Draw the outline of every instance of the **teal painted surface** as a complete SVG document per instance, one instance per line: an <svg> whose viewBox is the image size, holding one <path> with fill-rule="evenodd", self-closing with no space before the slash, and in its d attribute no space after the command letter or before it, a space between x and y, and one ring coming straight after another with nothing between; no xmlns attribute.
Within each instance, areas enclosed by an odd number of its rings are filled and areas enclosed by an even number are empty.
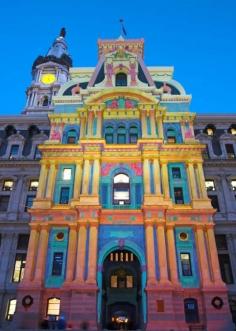
<svg viewBox="0 0 236 331"><path fill-rule="evenodd" d="M76 124L72 125L65 125L63 132L63 134L62 143L65 144L67 143L68 137L74 137L76 141L77 142L79 138L80 126ZM70 132L70 130L74 130L74 132Z"/></svg>
<svg viewBox="0 0 236 331"><path fill-rule="evenodd" d="M174 188L179 187L183 189L184 204L188 204L190 203L190 199L188 181L185 164L183 163L169 163L168 166L169 183L170 193L173 203L175 203L174 192ZM173 168L179 168L180 170L181 178L173 178L172 171Z"/></svg>
<svg viewBox="0 0 236 331"><path fill-rule="evenodd" d="M94 118L93 123L93 135L94 137L97 133L97 118L98 117Z"/></svg>
<svg viewBox="0 0 236 331"><path fill-rule="evenodd" d="M75 165L69 165L65 164L67 165L61 165L58 167L58 171L55 183L54 194L54 202L55 204L59 204L60 202L60 196L61 188L64 187L68 187L69 189L69 201L73 196L74 179L75 169ZM71 179L69 180L63 180L63 171L66 167L66 169L71 169Z"/></svg>
<svg viewBox="0 0 236 331"><path fill-rule="evenodd" d="M67 258L68 236L68 228L64 227L55 227L51 229L49 237L47 256L46 270L45 281L45 287L48 288L57 288L61 287L64 281L65 277L66 264ZM63 257L62 272L60 276L58 276L52 275L53 259L54 253L63 253ZM56 236L59 232L63 232L64 236L63 240L58 240L57 241Z"/></svg>
<svg viewBox="0 0 236 331"><path fill-rule="evenodd" d="M54 112L57 113L72 113L76 112L78 107L80 106L76 104L72 105L68 105L64 104L62 105L56 105L55 108Z"/></svg>
<svg viewBox="0 0 236 331"><path fill-rule="evenodd" d="M171 103L165 102L160 102L160 105L166 107L167 107L167 112L188 112L190 111L189 107L190 108L188 103L177 103L169 102Z"/></svg>
<svg viewBox="0 0 236 331"><path fill-rule="evenodd" d="M150 117L148 116L146 117L147 129L147 134L150 135L151 135L151 126Z"/></svg>
<svg viewBox="0 0 236 331"><path fill-rule="evenodd" d="M142 176L137 176L131 168L127 165L123 164L122 166L114 166L109 175L101 177L100 186L100 196L102 207L108 209L137 209L141 208L143 197L143 185ZM129 176L130 180L130 205L113 205L113 180L114 176L119 173L123 173Z"/></svg>
<svg viewBox="0 0 236 331"><path fill-rule="evenodd" d="M196 248L194 233L191 227L178 227L176 228L175 229L175 238L176 250L177 260L179 279L181 283L184 288L198 288L200 285L199 275L198 262ZM192 276L183 276L182 271L180 256L181 253L189 253L191 258L191 260ZM182 232L187 233L188 237L189 238L185 241L180 240L179 235Z"/></svg>
<svg viewBox="0 0 236 331"><path fill-rule="evenodd" d="M183 143L183 139L182 134L181 127L180 123L176 122L164 122L163 125L164 133L164 137L167 142L167 134L168 130L173 130L174 134L171 134L171 136L176 138L176 143Z"/></svg>

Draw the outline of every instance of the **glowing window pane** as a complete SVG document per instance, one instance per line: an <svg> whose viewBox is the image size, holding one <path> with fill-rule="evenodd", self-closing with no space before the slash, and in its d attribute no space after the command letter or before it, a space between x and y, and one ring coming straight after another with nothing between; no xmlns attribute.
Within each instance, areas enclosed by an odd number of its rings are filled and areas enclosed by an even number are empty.
<svg viewBox="0 0 236 331"><path fill-rule="evenodd" d="M129 200L129 191L116 191L115 189L114 194L114 199L117 200Z"/></svg>
<svg viewBox="0 0 236 331"><path fill-rule="evenodd" d="M128 276L127 274L126 279L127 288L133 288L133 276L129 275Z"/></svg>
<svg viewBox="0 0 236 331"><path fill-rule="evenodd" d="M71 178L71 169L67 168L66 167L63 171L63 180L70 180Z"/></svg>
<svg viewBox="0 0 236 331"><path fill-rule="evenodd" d="M231 183L231 184L233 191L236 191L236 180L232 180Z"/></svg>
<svg viewBox="0 0 236 331"><path fill-rule="evenodd" d="M10 321L11 320L12 320L15 313L17 300L15 299L13 299L9 301L9 303L7 312L6 319Z"/></svg>
<svg viewBox="0 0 236 331"><path fill-rule="evenodd" d="M38 181L37 180L34 180L30 181L30 183L29 190L32 191L37 191L38 187Z"/></svg>
<svg viewBox="0 0 236 331"><path fill-rule="evenodd" d="M116 275L112 275L111 278L111 288L117 288L117 276Z"/></svg>
<svg viewBox="0 0 236 331"><path fill-rule="evenodd" d="M205 184L207 191L215 191L215 187L214 182L213 180L207 180L206 179Z"/></svg>
<svg viewBox="0 0 236 331"><path fill-rule="evenodd" d="M13 181L11 180L5 180L3 186L3 190L6 191L11 191L13 187Z"/></svg>
<svg viewBox="0 0 236 331"><path fill-rule="evenodd" d="M60 313L60 299L54 298L48 300L48 306L47 315L54 315L58 316Z"/></svg>
<svg viewBox="0 0 236 331"><path fill-rule="evenodd" d="M119 174L115 176L114 179L114 183L129 183L129 177L127 175L123 174Z"/></svg>

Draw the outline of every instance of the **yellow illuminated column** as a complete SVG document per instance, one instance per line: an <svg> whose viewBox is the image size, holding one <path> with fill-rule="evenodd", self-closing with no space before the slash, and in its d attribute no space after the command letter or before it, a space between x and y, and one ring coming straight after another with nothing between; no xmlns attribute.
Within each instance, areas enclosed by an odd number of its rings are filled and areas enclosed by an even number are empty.
<svg viewBox="0 0 236 331"><path fill-rule="evenodd" d="M70 282L72 281L74 277L75 265L76 256L77 240L77 225L75 224L71 224L70 227L69 237L68 254L67 261L66 278L66 282Z"/></svg>
<svg viewBox="0 0 236 331"><path fill-rule="evenodd" d="M174 233L174 228L172 225L168 225L167 228L167 234L168 252L169 267L170 273L170 278L172 283L176 285L179 284L178 276L177 261L176 251Z"/></svg>
<svg viewBox="0 0 236 331"><path fill-rule="evenodd" d="M81 162L76 162L76 167L74 183L74 188L73 197L74 199L78 199L80 194L81 186L82 173L82 169Z"/></svg>
<svg viewBox="0 0 236 331"><path fill-rule="evenodd" d="M94 116L93 111L89 111L88 116L87 131L87 137L92 137L93 135L92 128L93 130L93 122Z"/></svg>
<svg viewBox="0 0 236 331"><path fill-rule="evenodd" d="M143 162L143 166L144 180L144 193L146 194L150 194L150 173L149 160L145 158Z"/></svg>
<svg viewBox="0 0 236 331"><path fill-rule="evenodd" d="M161 163L161 167L162 183L163 184L162 187L163 187L164 197L165 199L169 199L170 198L169 183L168 176L168 172L167 163L162 161Z"/></svg>
<svg viewBox="0 0 236 331"><path fill-rule="evenodd" d="M100 170L100 161L99 159L95 159L94 162L93 180L93 194L98 194L99 190L99 186Z"/></svg>
<svg viewBox="0 0 236 331"><path fill-rule="evenodd" d="M31 224L31 229L29 242L27 254L26 266L24 272L24 276L23 281L31 281L33 276L33 270L34 272L36 258L38 243L38 239L39 235L37 227Z"/></svg>
<svg viewBox="0 0 236 331"><path fill-rule="evenodd" d="M42 226L40 232L38 249L36 266L35 271L35 278L34 278L36 282L42 282L44 276L46 261L46 256L48 245L48 228L45 224L45 226Z"/></svg>
<svg viewBox="0 0 236 331"><path fill-rule="evenodd" d="M46 186L47 179L48 169L47 165L45 161L41 161L41 168L40 172L39 183L37 193L37 198L40 199L44 198L44 197Z"/></svg>
<svg viewBox="0 0 236 331"><path fill-rule="evenodd" d="M80 118L80 139L83 139L85 137L86 121L86 116L85 118L84 116Z"/></svg>
<svg viewBox="0 0 236 331"><path fill-rule="evenodd" d="M206 252L206 248L204 234L203 229L201 225L197 225L196 228L197 241L198 253L200 265L200 269L202 281L202 285L204 286L208 286L210 283L211 282L209 269L208 260Z"/></svg>
<svg viewBox="0 0 236 331"><path fill-rule="evenodd" d="M158 252L158 256L160 275L160 283L169 283L168 277L167 262L166 245L165 232L164 225L162 224L157 224L157 234Z"/></svg>
<svg viewBox="0 0 236 331"><path fill-rule="evenodd" d="M78 282L84 282L85 263L86 247L86 241L87 231L86 226L85 224L81 224L79 228L78 237L77 242L78 240L77 249L77 253L76 268L76 272L75 281Z"/></svg>
<svg viewBox="0 0 236 331"><path fill-rule="evenodd" d="M96 280L97 262L97 254L98 226L97 224L92 224L90 225L89 244L89 249L88 268L88 277L86 282L90 284L96 284Z"/></svg>
<svg viewBox="0 0 236 331"><path fill-rule="evenodd" d="M212 272L214 279L215 283L220 283L222 286L223 284L219 263L218 256L218 254L216 246L215 237L213 227L213 225L208 225L207 228L207 234L209 249L210 258L211 260Z"/></svg>
<svg viewBox="0 0 236 331"><path fill-rule="evenodd" d="M163 139L164 136L163 131L163 127L162 118L163 117L159 116L157 118L158 134L158 137L162 139Z"/></svg>
<svg viewBox="0 0 236 331"><path fill-rule="evenodd" d="M161 183L160 170L160 166L159 161L158 159L154 159L153 163L154 179L155 194L158 196L162 195L161 194Z"/></svg>
<svg viewBox="0 0 236 331"><path fill-rule="evenodd" d="M82 190L82 194L88 194L89 185L90 171L90 161L89 159L85 159L84 163L83 172L83 181Z"/></svg>
<svg viewBox="0 0 236 331"><path fill-rule="evenodd" d="M201 197L205 199L208 199L207 193L205 185L205 178L204 176L202 163L197 163L197 166L198 176L201 192Z"/></svg>
<svg viewBox="0 0 236 331"><path fill-rule="evenodd" d="M154 236L153 223L149 221L146 221L145 226L146 245L147 263L147 273L148 281L147 279L148 285L156 284L157 283L156 278L155 256Z"/></svg>
<svg viewBox="0 0 236 331"><path fill-rule="evenodd" d="M52 197L54 189L56 173L56 167L55 162L51 161L50 164L49 172L48 177L47 187L46 192L46 198L51 199L52 199Z"/></svg>
<svg viewBox="0 0 236 331"><path fill-rule="evenodd" d="M102 111L98 111L97 116L97 132L96 136L97 138L101 138L102 136Z"/></svg>
<svg viewBox="0 0 236 331"><path fill-rule="evenodd" d="M146 138L147 136L147 130L146 115L146 111L141 109L140 110L141 114L141 118L142 132L142 138Z"/></svg>
<svg viewBox="0 0 236 331"><path fill-rule="evenodd" d="M196 199L198 198L197 194L197 190L195 176L194 168L192 163L188 163L188 169L187 167L188 171L188 177L191 190L192 199Z"/></svg>
<svg viewBox="0 0 236 331"><path fill-rule="evenodd" d="M151 111L150 109L150 114L151 130L151 134L152 138L156 138L156 128L155 115L155 111L153 108Z"/></svg>

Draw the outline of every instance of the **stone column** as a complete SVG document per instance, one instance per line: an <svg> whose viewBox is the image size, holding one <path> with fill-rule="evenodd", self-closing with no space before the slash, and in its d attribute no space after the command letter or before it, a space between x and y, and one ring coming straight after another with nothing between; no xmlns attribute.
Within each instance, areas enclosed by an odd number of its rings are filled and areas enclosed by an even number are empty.
<svg viewBox="0 0 236 331"><path fill-rule="evenodd" d="M100 161L99 159L95 159L94 162L93 180L93 186L92 190L93 194L96 194L96 196L99 192L99 187L100 171Z"/></svg>
<svg viewBox="0 0 236 331"><path fill-rule="evenodd" d="M31 224L31 229L29 242L28 247L27 255L26 264L24 272L24 276L23 281L26 282L31 281L33 277L33 271L34 273L36 259L37 253L38 244L39 234L37 227Z"/></svg>
<svg viewBox="0 0 236 331"><path fill-rule="evenodd" d="M96 137L98 138L102 138L102 111L98 111L97 114L97 132Z"/></svg>
<svg viewBox="0 0 236 331"><path fill-rule="evenodd" d="M19 206L22 195L23 189L23 185L25 181L24 178L24 176L20 175L22 176L17 176L17 180L18 181L14 182L14 186L13 191L10 197L10 200L8 208L8 212L16 212L19 210Z"/></svg>
<svg viewBox="0 0 236 331"><path fill-rule="evenodd" d="M150 194L150 173L149 160L145 158L143 161L143 169L144 179L143 177L144 183L144 193L146 194Z"/></svg>
<svg viewBox="0 0 236 331"><path fill-rule="evenodd" d="M93 120L94 116L93 111L89 111L88 115L87 130L87 137L89 138L93 136L92 132L93 124Z"/></svg>
<svg viewBox="0 0 236 331"><path fill-rule="evenodd" d="M195 176L194 168L193 163L188 163L187 167L188 173L188 178L191 191L191 195L193 200L194 200L198 198L197 194L197 190Z"/></svg>
<svg viewBox="0 0 236 331"><path fill-rule="evenodd" d="M74 182L74 188L73 197L74 199L78 199L81 191L81 187L82 173L82 169L81 162L76 162L76 166Z"/></svg>
<svg viewBox="0 0 236 331"><path fill-rule="evenodd" d="M83 194L87 195L88 193L89 186L90 172L90 161L89 159L85 159L84 163L83 172L83 179L82 190L82 194Z"/></svg>
<svg viewBox="0 0 236 331"><path fill-rule="evenodd" d="M158 116L157 119L158 132L158 136L161 140L162 139L164 138L163 129L162 117Z"/></svg>
<svg viewBox="0 0 236 331"><path fill-rule="evenodd" d="M170 279L172 283L172 284L177 285L179 284L178 274L177 261L176 250L175 243L174 230L174 226L172 225L167 225L167 233L168 251L169 268L170 272Z"/></svg>
<svg viewBox="0 0 236 331"><path fill-rule="evenodd" d="M159 224L161 223L157 224L157 236L158 252L158 256L160 275L160 283L169 283L168 274L167 263L166 244L165 233L164 224Z"/></svg>
<svg viewBox="0 0 236 331"><path fill-rule="evenodd" d="M55 181L56 175L56 166L55 162L51 161L50 164L49 172L48 177L46 192L46 198L48 199L52 199L53 194L54 190Z"/></svg>
<svg viewBox="0 0 236 331"><path fill-rule="evenodd" d="M87 231L86 226L85 224L81 224L79 227L77 243L77 250L76 269L75 282L82 283L80 282L84 282L85 263L86 247L86 243Z"/></svg>
<svg viewBox="0 0 236 331"><path fill-rule="evenodd" d="M141 118L142 134L142 138L146 138L147 136L147 127L146 116L146 112L147 111L140 109L141 114Z"/></svg>
<svg viewBox="0 0 236 331"><path fill-rule="evenodd" d="M156 138L157 137L156 132L156 128L155 115L155 111L153 108L151 111L150 109L150 114L151 130L151 136L152 138Z"/></svg>
<svg viewBox="0 0 236 331"><path fill-rule="evenodd" d="M153 224L151 221L147 220L146 219L145 226L146 248L147 264L147 285L156 285L157 281L156 280L156 274L155 255L154 237L154 233Z"/></svg>
<svg viewBox="0 0 236 331"><path fill-rule="evenodd" d="M40 232L39 239L39 243L38 248L36 265L35 272L35 276L34 280L37 282L41 283L43 280L45 271L46 261L46 256L48 245L48 235L49 235L47 226L42 226Z"/></svg>
<svg viewBox="0 0 236 331"><path fill-rule="evenodd" d="M206 232L208 240L209 252L210 257L211 261L212 273L215 283L217 283L223 285L223 283L221 275L220 267L218 258L218 254L216 246L215 237L213 227L213 223L212 225L208 225L207 228Z"/></svg>
<svg viewBox="0 0 236 331"><path fill-rule="evenodd" d="M90 225L89 242L89 248L88 267L88 275L87 280L86 282L90 284L96 284L96 280L97 262L97 250L98 230L98 225L96 224L92 224Z"/></svg>
<svg viewBox="0 0 236 331"><path fill-rule="evenodd" d="M209 286L211 281L210 276L210 272L208 262L208 257L207 257L205 241L204 234L202 226L198 225L196 227L197 246L198 250L199 264L201 275L202 282L202 286L205 287Z"/></svg>
<svg viewBox="0 0 236 331"><path fill-rule="evenodd" d="M207 193L205 185L205 178L204 176L202 163L197 163L197 169L199 184L200 185L201 197L204 199L208 199Z"/></svg>
<svg viewBox="0 0 236 331"><path fill-rule="evenodd" d="M86 119L84 116L80 118L80 139L83 139L85 136L86 123Z"/></svg>
<svg viewBox="0 0 236 331"><path fill-rule="evenodd" d="M154 179L155 194L158 196L160 196L162 194L161 191L161 184L160 167L159 161L158 159L154 159L153 162Z"/></svg>
<svg viewBox="0 0 236 331"><path fill-rule="evenodd" d="M161 164L161 169L162 181L162 185L164 194L164 198L166 199L170 199L169 182L168 176L168 172L167 163L162 161Z"/></svg>
<svg viewBox="0 0 236 331"><path fill-rule="evenodd" d="M40 172L39 183L37 193L37 199L41 199L44 198L46 186L47 179L48 169L47 165L45 161L41 161L41 168Z"/></svg>
<svg viewBox="0 0 236 331"><path fill-rule="evenodd" d="M77 225L75 224L71 224L70 227L69 237L68 254L67 261L66 278L66 282L70 282L73 281L74 277L76 256L77 240Z"/></svg>

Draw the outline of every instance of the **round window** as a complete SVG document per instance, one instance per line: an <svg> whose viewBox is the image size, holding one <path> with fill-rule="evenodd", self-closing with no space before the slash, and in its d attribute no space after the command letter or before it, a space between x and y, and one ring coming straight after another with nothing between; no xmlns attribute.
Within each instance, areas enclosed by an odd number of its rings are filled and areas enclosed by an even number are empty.
<svg viewBox="0 0 236 331"><path fill-rule="evenodd" d="M181 232L179 235L180 240L185 241L188 239L188 234L184 232Z"/></svg>
<svg viewBox="0 0 236 331"><path fill-rule="evenodd" d="M56 235L56 240L61 241L64 239L64 233L62 232L58 232Z"/></svg>

